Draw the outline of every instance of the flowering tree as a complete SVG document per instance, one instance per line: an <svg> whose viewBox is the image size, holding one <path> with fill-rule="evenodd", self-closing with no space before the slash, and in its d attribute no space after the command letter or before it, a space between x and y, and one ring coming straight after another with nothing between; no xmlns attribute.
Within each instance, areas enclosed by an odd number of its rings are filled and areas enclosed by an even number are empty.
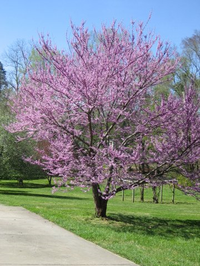
<svg viewBox="0 0 200 266"><path fill-rule="evenodd" d="M92 188L97 216L105 217L108 199L114 196L117 192L147 184L154 185L161 179L167 181L166 173L171 169L196 161L198 155L196 149L191 151L191 147L199 145L199 136L188 133L191 138L186 144L185 135L185 123L189 123L180 112L185 111L184 115L190 117L186 109L187 101L170 96L168 100L164 100L160 103L151 105L151 89L156 85L167 79L177 66L178 60L172 58L170 46L151 34L144 35L143 24L133 25L131 34L120 25L113 23L110 28L103 26L100 32L94 31L96 41L92 42L87 29L83 25L78 28L72 25L73 37L70 43L70 52L59 52L56 47L53 47L50 40L41 36L40 45L37 49L42 58L37 67L29 69L17 96L13 101L12 109L16 116L16 122L11 125L9 130L13 132L25 132L27 138L33 138L38 142L47 141L49 146L42 150L38 149L41 159L35 160L29 157L29 161L40 165L53 176L57 176L57 187L79 186L85 188ZM190 133L195 127L195 123L199 123L199 116L192 111L192 116ZM181 170L186 175L187 169L182 166ZM194 175L186 177L191 178L195 179ZM188 102L189 112L191 107ZM189 155L190 160L185 158Z"/></svg>

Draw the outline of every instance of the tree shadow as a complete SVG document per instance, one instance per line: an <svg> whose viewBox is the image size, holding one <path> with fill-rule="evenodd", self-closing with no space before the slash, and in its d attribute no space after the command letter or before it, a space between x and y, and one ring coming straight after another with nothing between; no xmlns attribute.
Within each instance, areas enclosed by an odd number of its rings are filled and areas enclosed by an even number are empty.
<svg viewBox="0 0 200 266"><path fill-rule="evenodd" d="M24 182L23 186L20 186L21 189L25 188L29 188L34 189L42 188L51 187L47 184L37 184L29 182ZM11 182L0 182L0 187L7 188L19 188L19 185L17 180L14 182L15 181Z"/></svg>
<svg viewBox="0 0 200 266"><path fill-rule="evenodd" d="M76 200L88 200L88 198L77 197L71 196L61 196L53 194L52 195L44 194L40 194L30 193L25 191L15 190L0 190L0 194L11 195L24 196L35 197L50 198L59 199Z"/></svg>
<svg viewBox="0 0 200 266"><path fill-rule="evenodd" d="M114 226L113 229L118 232L122 232L126 233L127 232L132 233L130 232L138 233L151 236L157 235L162 236L166 238L170 238L179 237L186 239L200 238L200 220L170 220L153 217L138 216L130 215L117 214L113 214L107 218L111 220L118 222L118 226Z"/></svg>

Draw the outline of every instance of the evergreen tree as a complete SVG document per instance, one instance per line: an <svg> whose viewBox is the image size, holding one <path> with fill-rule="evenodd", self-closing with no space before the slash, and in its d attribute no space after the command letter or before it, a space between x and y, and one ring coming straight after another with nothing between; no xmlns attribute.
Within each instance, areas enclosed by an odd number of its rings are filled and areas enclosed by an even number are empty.
<svg viewBox="0 0 200 266"><path fill-rule="evenodd" d="M6 72L3 67L3 65L0 61L0 91L2 91L3 90L5 86L7 86L6 76Z"/></svg>

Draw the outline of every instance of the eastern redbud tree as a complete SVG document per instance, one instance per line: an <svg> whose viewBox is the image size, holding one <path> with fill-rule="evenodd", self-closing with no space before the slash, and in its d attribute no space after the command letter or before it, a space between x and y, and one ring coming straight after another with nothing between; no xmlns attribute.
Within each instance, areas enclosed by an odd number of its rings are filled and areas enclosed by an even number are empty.
<svg viewBox="0 0 200 266"><path fill-rule="evenodd" d="M118 192L128 189L133 189L142 185L154 186L162 182L168 182L171 178L170 171L175 170L189 181L187 191L199 193L197 169L189 170L191 165L195 165L199 159L199 102L193 89L189 87L182 98L178 98L172 93L168 99L160 99L157 103L153 101L153 88L164 80L168 80L177 67L178 62L168 43L163 43L159 38L151 33L144 33L144 27L142 23L136 26L132 23L132 30L128 31L123 26L113 23L110 27L102 26L100 31L94 30L92 37L83 23L79 28L72 25L73 38L68 40L69 48L66 52L60 51L52 45L50 39L41 36L40 43L36 48L41 58L34 67L29 67L19 92L12 101L12 109L16 116L16 120L8 129L13 132L22 132L28 138L34 138L39 144L43 141L47 144L45 149L37 149L40 156L36 159L32 158L26 159L33 163L37 164L54 177L57 187L69 187L80 186L85 190L92 188L97 217L106 217L107 201Z"/></svg>

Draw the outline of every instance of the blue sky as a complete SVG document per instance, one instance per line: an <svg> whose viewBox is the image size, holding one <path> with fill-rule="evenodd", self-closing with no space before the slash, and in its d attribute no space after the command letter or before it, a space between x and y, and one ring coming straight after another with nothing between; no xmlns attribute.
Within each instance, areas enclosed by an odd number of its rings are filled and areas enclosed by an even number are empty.
<svg viewBox="0 0 200 266"><path fill-rule="evenodd" d="M147 27L160 35L163 40L169 41L174 45L180 47L181 40L186 37L189 37L193 34L195 29L200 30L200 0L0 0L0 59L3 52L18 39L23 39L27 41L33 39L38 40L38 33L49 33L53 41L58 47L62 49L66 47L66 33L70 34L70 19L78 26L82 21L86 21L86 25L91 29L94 27L99 28L103 22L108 25L115 19L120 22L122 22L124 26L128 27L131 20L138 21L147 21L150 13L152 13L152 17Z"/></svg>

